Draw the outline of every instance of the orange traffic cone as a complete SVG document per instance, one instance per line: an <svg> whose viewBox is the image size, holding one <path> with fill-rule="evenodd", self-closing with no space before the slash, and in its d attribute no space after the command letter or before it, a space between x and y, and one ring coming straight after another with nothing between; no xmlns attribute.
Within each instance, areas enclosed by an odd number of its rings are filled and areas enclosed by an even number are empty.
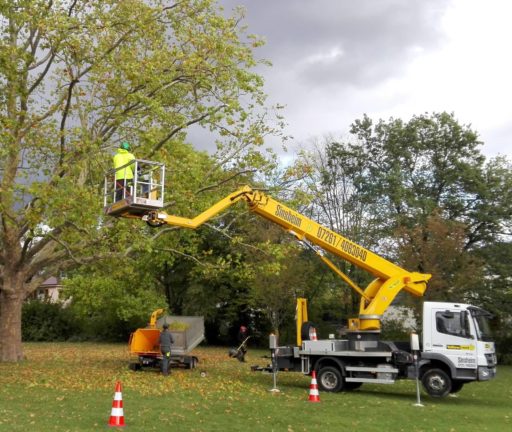
<svg viewBox="0 0 512 432"><path fill-rule="evenodd" d="M315 341L319 340L317 338L316 329L315 327L311 327L310 330L310 339L311 341Z"/></svg>
<svg viewBox="0 0 512 432"><path fill-rule="evenodd" d="M118 381L116 384L114 398L112 405L111 415L109 421L108 426L113 427L125 427L123 408L122 395L121 386L121 382Z"/></svg>
<svg viewBox="0 0 512 432"><path fill-rule="evenodd" d="M312 374L312 380L310 386L309 398L308 401L311 402L320 402L318 387L316 377L316 373L313 369Z"/></svg>

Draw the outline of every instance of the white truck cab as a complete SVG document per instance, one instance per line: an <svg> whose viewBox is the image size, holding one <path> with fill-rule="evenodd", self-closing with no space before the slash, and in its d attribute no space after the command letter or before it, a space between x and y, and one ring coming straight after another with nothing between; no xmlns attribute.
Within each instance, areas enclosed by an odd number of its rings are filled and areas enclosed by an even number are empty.
<svg viewBox="0 0 512 432"><path fill-rule="evenodd" d="M437 302L425 302L423 308L423 347L421 355L422 381L426 388L432 388L434 392L444 393L447 386L446 379L440 371L449 375L452 393L459 390L464 383L477 380L482 381L492 379L496 374L496 362L495 345L490 332L489 319L492 315L480 308L466 304Z"/></svg>

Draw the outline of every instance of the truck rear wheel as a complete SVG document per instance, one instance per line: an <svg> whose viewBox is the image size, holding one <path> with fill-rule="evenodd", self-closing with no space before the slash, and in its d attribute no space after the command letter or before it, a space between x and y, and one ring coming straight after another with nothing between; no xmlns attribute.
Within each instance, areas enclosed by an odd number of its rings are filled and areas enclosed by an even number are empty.
<svg viewBox="0 0 512 432"><path fill-rule="evenodd" d="M321 368L318 372L318 384L320 389L327 392L338 392L343 390L344 384L344 380L340 370L338 368L330 366L326 366Z"/></svg>
<svg viewBox="0 0 512 432"><path fill-rule="evenodd" d="M448 374L441 369L434 368L426 371L423 375L421 380L424 388L427 393L432 397L439 397L439 398L447 396L450 392L452 387L451 379Z"/></svg>

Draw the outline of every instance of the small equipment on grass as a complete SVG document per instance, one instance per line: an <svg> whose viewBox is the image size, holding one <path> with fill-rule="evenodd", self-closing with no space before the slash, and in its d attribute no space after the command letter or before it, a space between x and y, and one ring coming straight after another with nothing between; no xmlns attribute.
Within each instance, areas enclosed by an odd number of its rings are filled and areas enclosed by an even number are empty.
<svg viewBox="0 0 512 432"><path fill-rule="evenodd" d="M252 336L247 336L243 341L238 347L239 348L231 348L228 353L230 358L236 358L241 362L245 362L245 356L247 352L247 342L251 337Z"/></svg>

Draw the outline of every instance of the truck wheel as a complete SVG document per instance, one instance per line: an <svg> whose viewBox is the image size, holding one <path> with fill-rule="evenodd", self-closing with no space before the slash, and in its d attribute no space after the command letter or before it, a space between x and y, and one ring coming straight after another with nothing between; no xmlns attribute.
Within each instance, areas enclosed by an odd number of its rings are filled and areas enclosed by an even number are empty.
<svg viewBox="0 0 512 432"><path fill-rule="evenodd" d="M331 366L325 366L320 369L318 373L318 384L320 389L327 392L340 392L344 387L344 380L341 373L339 369Z"/></svg>
<svg viewBox="0 0 512 432"><path fill-rule="evenodd" d="M440 369L434 368L426 371L423 375L421 380L424 388L427 393L432 397L439 397L439 398L447 396L450 392L452 387L452 383L450 378L447 373Z"/></svg>
<svg viewBox="0 0 512 432"><path fill-rule="evenodd" d="M452 394L457 393L462 389L464 385L464 381L457 380L453 380L452 383L450 393Z"/></svg>

